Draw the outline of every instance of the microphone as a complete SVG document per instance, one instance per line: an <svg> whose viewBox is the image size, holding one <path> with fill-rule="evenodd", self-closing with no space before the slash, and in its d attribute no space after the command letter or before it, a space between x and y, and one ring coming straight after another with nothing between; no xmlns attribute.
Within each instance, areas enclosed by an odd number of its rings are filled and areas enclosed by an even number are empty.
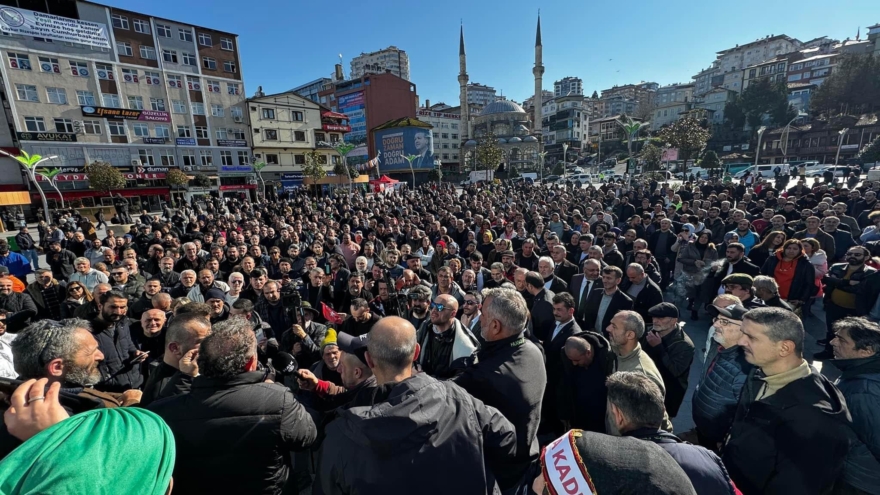
<svg viewBox="0 0 880 495"><path fill-rule="evenodd" d="M289 353L281 351L277 353L272 359L273 365L277 372L283 375L292 375L300 368L295 357Z"/></svg>

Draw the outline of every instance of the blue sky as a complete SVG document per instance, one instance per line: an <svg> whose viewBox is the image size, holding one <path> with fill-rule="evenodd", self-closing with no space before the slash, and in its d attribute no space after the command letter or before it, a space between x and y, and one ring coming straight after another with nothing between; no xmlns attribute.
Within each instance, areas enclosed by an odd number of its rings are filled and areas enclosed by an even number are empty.
<svg viewBox="0 0 880 495"><path fill-rule="evenodd" d="M408 51L412 77L422 101L458 103L458 36L460 22L464 23L470 80L495 87L508 97L520 102L534 93L533 67L536 15L541 8L545 71L543 88L553 90L553 81L569 75L583 78L585 93L642 80L667 84L685 81L715 60L715 52L771 34L786 34L804 41L824 35L837 39L854 38L858 27L864 39L867 26L880 22L880 9L876 0L802 0L796 3L752 0L729 2L669 0L663 1L559 1L411 0L308 2L300 0L153 0L149 2L130 0L105 0L105 4L232 32L239 35L246 92L250 97L260 84L267 93L280 92L331 73L341 52L347 76L352 56L393 45Z"/></svg>

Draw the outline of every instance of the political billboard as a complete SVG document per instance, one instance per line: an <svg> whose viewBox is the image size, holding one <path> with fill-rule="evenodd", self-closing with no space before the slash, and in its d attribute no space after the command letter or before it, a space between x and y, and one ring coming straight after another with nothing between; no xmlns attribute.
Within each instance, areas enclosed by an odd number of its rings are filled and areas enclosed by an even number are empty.
<svg viewBox="0 0 880 495"><path fill-rule="evenodd" d="M385 173L410 170L410 166L405 157L411 155L417 155L412 164L414 170L428 171L434 168L433 140L431 129L411 126L386 129L375 131L374 135L376 147L379 152L380 172Z"/></svg>
<svg viewBox="0 0 880 495"><path fill-rule="evenodd" d="M106 49L112 48L106 24L71 18L14 7L2 6L0 10L0 32L7 34L40 38L62 42L73 43Z"/></svg>
<svg viewBox="0 0 880 495"><path fill-rule="evenodd" d="M356 144L366 142L366 120L365 97L363 90L337 97L337 106L338 112L343 113L348 117L351 131L345 134L345 141Z"/></svg>

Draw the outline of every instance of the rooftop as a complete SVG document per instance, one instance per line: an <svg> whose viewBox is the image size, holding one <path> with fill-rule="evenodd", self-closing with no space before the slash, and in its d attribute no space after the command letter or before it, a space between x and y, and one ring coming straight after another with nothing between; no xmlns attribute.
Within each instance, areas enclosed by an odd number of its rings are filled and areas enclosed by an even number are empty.
<svg viewBox="0 0 880 495"><path fill-rule="evenodd" d="M497 101L487 104L480 113L480 116L512 112L519 113L526 113L522 107L514 102L509 100L497 100Z"/></svg>
<svg viewBox="0 0 880 495"><path fill-rule="evenodd" d="M719 56L727 53L761 44L779 40L784 40L801 43L800 41L794 38L792 38L786 35L771 35L764 38L761 38L749 43L742 45L737 45L733 48L728 49L716 52Z"/></svg>

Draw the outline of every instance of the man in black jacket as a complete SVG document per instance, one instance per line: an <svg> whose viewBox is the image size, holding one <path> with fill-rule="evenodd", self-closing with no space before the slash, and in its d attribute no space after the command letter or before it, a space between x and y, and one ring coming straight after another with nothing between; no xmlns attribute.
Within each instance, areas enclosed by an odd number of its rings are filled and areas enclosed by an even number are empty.
<svg viewBox="0 0 880 495"><path fill-rule="evenodd" d="M655 363L662 378L665 386L665 393L664 404L669 417L675 417L685 396L688 386L689 371L694 357L694 345L691 339L683 330L683 324L678 322L679 314L678 308L672 303L662 302L648 309L648 319L653 325L651 329L647 331L641 341L642 348Z"/></svg>
<svg viewBox="0 0 880 495"><path fill-rule="evenodd" d="M60 281L67 281L68 277L74 273L74 262L77 256L72 252L62 248L60 241L53 240L49 244L49 249L46 255L46 260L52 271L54 278Z"/></svg>
<svg viewBox="0 0 880 495"><path fill-rule="evenodd" d="M564 430L575 428L602 433L606 433L606 379L617 370L617 357L606 338L597 332L583 331L570 335L563 348L564 354L562 380L547 385L555 388L559 419L563 422Z"/></svg>
<svg viewBox="0 0 880 495"><path fill-rule="evenodd" d="M779 308L762 308L749 311L744 315L741 328L743 335L739 341L747 361L757 367L750 374L742 391L737 411L726 442L722 449L723 460L737 486L744 494L771 493L830 493L841 473L848 453L857 440L853 432L850 416L843 396L831 382L808 364L803 358L804 327L799 318L792 312Z"/></svg>
<svg viewBox="0 0 880 495"><path fill-rule="evenodd" d="M92 332L104 357L99 367L103 377L102 381L95 387L101 391L118 392L140 387L143 381L139 364L148 358L148 353L138 350L132 341L127 314L128 300L125 294L112 290L100 296L100 312L97 318L92 321Z"/></svg>
<svg viewBox="0 0 880 495"><path fill-rule="evenodd" d="M620 311L633 309L633 300L619 289L623 273L618 267L608 266L602 270L602 289L593 290L586 299L586 310L583 314L583 319L578 321L580 328L586 330L594 331L604 334L613 316Z"/></svg>
<svg viewBox="0 0 880 495"><path fill-rule="evenodd" d="M154 402L149 408L164 419L174 434L178 455L175 468L175 484L182 493L253 493L280 494L287 479L290 468L290 453L308 448L315 440L318 433L311 417L285 386L267 382L266 372L258 369L256 337L249 323L245 319L235 318L214 325L212 333L201 342L198 359L199 376L195 378L189 393Z"/></svg>
<svg viewBox="0 0 880 495"><path fill-rule="evenodd" d="M450 493L455 494L492 493L495 483L493 469L515 455L517 439L514 427L497 409L486 405L449 381L439 381L424 373L414 374L412 366L419 351L414 327L405 320L394 316L384 318L371 330L366 359L376 378L377 388L358 394L350 404L340 409L338 418L328 425L318 464L316 483L324 495L340 495L366 490L372 493L397 493L403 486L419 486L430 481L430 493ZM230 471L241 476L242 465ZM437 476L441 464L446 475ZM248 455L253 455L249 450L238 449Z"/></svg>
<svg viewBox="0 0 880 495"><path fill-rule="evenodd" d="M745 247L739 243L732 243L727 246L726 254L726 258L717 268L713 265L712 270L707 277L703 287L706 293L703 295L706 299L707 303L712 301L714 297L724 292L722 285L723 279L729 275L735 273L741 273L754 277L760 274L760 268L748 261L745 257Z"/></svg>
<svg viewBox="0 0 880 495"><path fill-rule="evenodd" d="M452 380L487 405L497 408L515 427L517 434L517 455L504 463L495 473L500 488L504 492L517 487L531 462L536 459L540 451L537 438L538 427L541 419L541 405L547 381L543 355L538 347L522 335L528 320L528 311L524 298L514 290L497 288L488 290L485 294L480 321L480 332L485 343L464 372Z"/></svg>
<svg viewBox="0 0 880 495"><path fill-rule="evenodd" d="M637 263L632 263L626 267L626 278L621 282L620 290L627 294L633 301L633 310L639 313L642 317L644 321L650 321L649 309L663 302L663 294L658 285L653 282L647 275L643 266Z"/></svg>
<svg viewBox="0 0 880 495"><path fill-rule="evenodd" d="M144 386L141 403L144 407L157 400L178 395L189 392L192 384L192 377L198 372L197 361L192 357L203 339L212 332L210 323L203 315L196 313L186 313L174 317L166 332L164 351L161 361L157 360L150 367L149 377ZM182 363L185 369L180 369Z"/></svg>
<svg viewBox="0 0 880 495"><path fill-rule="evenodd" d="M525 279L526 290L532 297L531 319L532 325L532 332L535 337L543 341L548 337L555 324L553 313L553 301L554 293L544 288L544 282L540 275L536 272L527 272Z"/></svg>

